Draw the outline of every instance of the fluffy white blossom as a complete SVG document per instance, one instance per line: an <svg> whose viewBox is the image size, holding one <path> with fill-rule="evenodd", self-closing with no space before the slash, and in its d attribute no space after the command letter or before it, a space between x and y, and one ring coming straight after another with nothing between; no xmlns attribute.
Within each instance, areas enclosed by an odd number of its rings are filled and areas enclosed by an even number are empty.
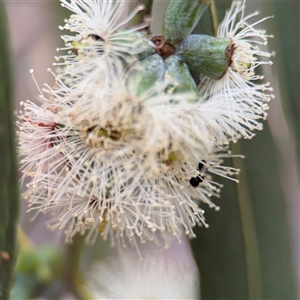
<svg viewBox="0 0 300 300"><path fill-rule="evenodd" d="M89 289L95 299L197 299L199 287L198 276L196 270L182 261L176 261L152 254L148 254L142 261L127 253L116 258L115 257L105 262L100 262L94 265L90 273L88 281L89 283Z"/></svg>
<svg viewBox="0 0 300 300"><path fill-rule="evenodd" d="M243 41L248 36L257 36L265 40L267 36L246 23L249 18L243 16L244 4L234 4L220 28L220 37L225 35L232 40L233 62L224 77L217 82L202 77L201 98L197 103L193 93L173 93L171 87L178 83L166 78L141 91L140 86L144 78L135 75L134 80L130 80L132 63L139 69L139 59L152 53L153 48L146 38L133 29L127 30L122 28L138 10L122 22L121 17L126 2L112 1L70 1L62 0L62 4L74 12L64 28L77 33L77 35L65 37L70 54L60 57L66 61L53 75L56 83L53 87L47 85L40 91L41 105L37 105L28 100L22 104L24 108L19 114L19 146L24 177L32 177L23 196L30 202L30 211L51 213L49 224L50 229L65 228L68 241L77 233L89 232L88 239L93 242L99 233L105 238L110 236L112 242L124 247L127 239L136 244L138 239L142 242L153 240L162 247L168 246L174 236L180 240L181 232L193 237L193 227L197 224L206 226L200 201L217 210L218 206L209 199L213 196L219 197L221 185L217 181L218 176L232 179L240 171L223 165L223 159L234 156L222 144L227 144L241 135L251 138L252 130L260 128L259 118L264 117L269 97L262 92L266 85L254 85L250 80L259 79L252 73L259 63L253 57L264 52L257 52L250 41ZM249 45L248 59L238 58L239 51ZM236 14L242 12L242 20L235 24Z"/></svg>
<svg viewBox="0 0 300 300"><path fill-rule="evenodd" d="M138 96L139 81L130 84L123 78L116 77L109 86L101 87L91 84L87 90L76 94L58 79L54 90L46 85L41 95L44 104L40 107L29 101L24 103L24 112L20 111L19 132L20 153L23 157L23 167L24 177L33 177L25 194L30 203L30 210L49 212L53 215L48 226L53 229L67 227L67 238L71 238L75 233L90 230L89 239L93 241L100 232L105 238L109 235L120 244L125 245L125 236L134 242L137 236L143 241L154 240L161 246L168 246L173 236L180 237L182 224L187 235L194 236L192 226L204 224L203 210L198 207L199 201L205 202L211 207L218 209L210 200L211 196L219 196L220 185L212 179L210 173L226 177L234 175L236 170L222 166L222 157L230 156L222 149L215 148L204 120L197 120L197 115L192 113L198 104L190 102L188 94L173 95L164 92L168 83L154 86ZM198 166L202 160L204 166L199 183L191 187L190 179L201 173ZM160 232L164 239L162 244L157 237L156 231Z"/></svg>
<svg viewBox="0 0 300 300"><path fill-rule="evenodd" d="M246 16L245 13L246 2L234 1L230 9L226 14L224 19L218 29L217 37L230 39L231 43L227 50L230 57L230 64L224 76L220 80L215 80L205 76L200 76L200 92L202 96L207 103L206 106L208 110L214 109L212 119L219 124L219 133L217 141L223 144L230 137L235 140L242 136L245 138L250 138L254 135L252 131L263 129L260 120L265 119L267 115L268 103L273 96L269 92L273 90L268 83L260 83L264 76L256 74L257 68L261 65L273 63L268 59L273 55L268 52L260 50L260 46L267 46L267 39L273 37L262 30L255 27L270 17L264 18L258 21L252 21L252 18L258 15L258 11Z"/></svg>

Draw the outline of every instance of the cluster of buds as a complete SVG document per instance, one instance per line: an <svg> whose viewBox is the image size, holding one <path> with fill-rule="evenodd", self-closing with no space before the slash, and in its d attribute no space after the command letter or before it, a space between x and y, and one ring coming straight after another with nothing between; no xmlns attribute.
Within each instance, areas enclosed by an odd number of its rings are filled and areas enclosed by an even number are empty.
<svg viewBox="0 0 300 300"><path fill-rule="evenodd" d="M49 225L50 229L65 228L67 240L71 240L75 234L88 232L87 239L92 242L100 234L105 238L109 235L113 243L125 247L127 239L136 244L138 238L142 242L153 240L160 246L167 247L175 235L179 240L183 230L190 237L194 237L193 228L196 224L207 226L199 203L203 202L215 209L220 209L210 200L212 196L219 197L221 185L216 181L218 176L238 181L233 177L240 171L222 164L225 158L234 156L228 151L228 143L243 138L252 138L254 130L262 129L260 121L266 117L267 103L272 97L268 83L254 83L264 77L255 73L257 66L269 63L270 53L259 50L258 46L265 43L270 36L254 27L265 19L251 24L247 23L257 14L244 15L245 2L234 2L220 25L217 37L191 34L209 3L196 0L172 0L167 8L161 36L153 36L142 33L148 22L128 28L132 19L144 6L138 5L125 19L126 2L98 0L91 1L77 0L61 0L63 6L74 13L61 29L71 31L70 35L63 36L65 47L57 50L65 54L56 57L56 71L52 72L56 84L52 87L47 85L40 91L41 105L37 105L30 101L22 102L24 109L19 113L18 130L23 179L32 177L23 196L29 201L30 210L51 214Z"/></svg>

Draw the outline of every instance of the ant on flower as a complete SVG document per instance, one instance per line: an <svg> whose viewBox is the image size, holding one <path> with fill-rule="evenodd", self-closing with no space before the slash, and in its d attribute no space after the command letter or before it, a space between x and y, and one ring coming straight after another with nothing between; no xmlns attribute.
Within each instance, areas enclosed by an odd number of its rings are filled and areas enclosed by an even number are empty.
<svg viewBox="0 0 300 300"><path fill-rule="evenodd" d="M198 167L199 174L195 177L193 177L189 180L190 186L196 188L200 185L199 184L203 182L206 176L207 168L207 164L205 160L201 160L201 162L199 162Z"/></svg>

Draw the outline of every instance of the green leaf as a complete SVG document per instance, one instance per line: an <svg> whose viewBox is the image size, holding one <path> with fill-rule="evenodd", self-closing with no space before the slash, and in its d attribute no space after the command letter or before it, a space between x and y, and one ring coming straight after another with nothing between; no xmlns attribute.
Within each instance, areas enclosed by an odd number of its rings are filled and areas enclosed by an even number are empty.
<svg viewBox="0 0 300 300"><path fill-rule="evenodd" d="M199 21L202 15L208 7L210 3L202 3L198 0L188 0L190 1L182 0L172 0L169 5L165 13L163 28L163 35L166 43L170 44L175 47L179 45L182 41L190 35L195 27Z"/></svg>
<svg viewBox="0 0 300 300"><path fill-rule="evenodd" d="M296 147L293 151L300 149L300 128L299 124L300 114L300 108L299 104L300 94L299 84L300 80L300 71L299 67L300 63L299 46L300 28L296 26L299 16L299 2L289 1L285 2L277 1L262 1L263 11L265 15L274 15L275 17L273 22L267 22L265 24L267 31L275 34L275 38L270 40L268 44L270 50L276 50L276 54L272 61L274 62L273 69L280 86L278 92L280 92L280 99L278 99L283 108L289 128L288 137L291 140L289 148L292 149L292 143L296 143ZM298 175L300 171L300 164L298 164ZM282 139L278 142L281 143Z"/></svg>
<svg viewBox="0 0 300 300"><path fill-rule="evenodd" d="M262 299L296 299L293 269L291 257L291 241L286 201L279 175L281 171L278 161L278 152L268 124L265 124L263 131L258 133L251 141L243 140L238 144L239 147L238 152L242 152L246 157L243 168L244 179L247 183L248 194L250 207L252 210L254 226L247 229L246 233L251 230L256 236L258 244L261 280L262 295ZM255 255L251 244L247 246L247 236L244 236L247 256ZM256 275L248 263L248 268L252 273L248 272L248 277L251 275L253 280ZM249 285L249 295L256 295L253 286L251 292ZM246 211L241 211L241 218L248 213ZM248 226L245 221L243 227ZM241 196L239 202L244 200Z"/></svg>
<svg viewBox="0 0 300 300"><path fill-rule="evenodd" d="M209 8L204 13L196 27L194 28L193 33L194 34L205 34L213 36L216 36L218 25L223 19L225 15L226 10L230 8L232 0L210 0L211 4Z"/></svg>
<svg viewBox="0 0 300 300"><path fill-rule="evenodd" d="M1 1L0 4L0 24L1 22L0 38L1 50L0 55L1 59L0 64L0 74L1 78L0 89L0 158L1 162L0 183L0 204L1 210L0 223L0 247L1 257L0 276L1 288L0 292L3 299L8 299L13 279L13 273L17 250L16 233L19 208L19 200L16 157L13 112L13 105L12 84L10 58L10 48L7 30L6 26L7 22L4 5Z"/></svg>
<svg viewBox="0 0 300 300"><path fill-rule="evenodd" d="M268 124L264 124L264 130L260 132L251 140L243 140L231 146L235 153L246 154L246 160L233 159L233 163L235 167L241 168L241 173L238 177L240 183L236 184L227 180L220 180L224 185L220 200L214 200L221 208L220 213L206 209L206 219L210 226L209 229L196 228L197 239L193 240L191 244L201 273L201 299L296 299L291 254L290 234L288 224L286 201L282 186L279 179L280 167L278 160L279 154ZM214 35L216 31L213 25L218 20L222 21L226 5L230 7L230 1L213 1L216 8L215 14L211 9L204 14L194 32ZM287 9L287 5L282 3L282 9ZM284 47L286 52L286 43L281 43ZM268 9L267 15L271 14Z"/></svg>
<svg viewBox="0 0 300 300"><path fill-rule="evenodd" d="M206 222L209 224L209 228L199 227L195 227L195 233L197 237L191 241L192 250L200 272L200 287L201 299L205 300L218 299L247 299L247 277L243 235L236 190L234 182L221 178L217 177L214 179L224 185L221 194L221 199L212 199L216 204L221 207L220 211L211 210L205 205L201 206L205 211ZM229 164L227 160L225 164Z"/></svg>
<svg viewBox="0 0 300 300"><path fill-rule="evenodd" d="M23 273L18 273L15 280L14 286L11 293L11 299L14 300L26 300L31 298L37 294L37 292L42 288L38 279L35 275Z"/></svg>
<svg viewBox="0 0 300 300"><path fill-rule="evenodd" d="M42 289L51 284L51 282L56 280L56 277L59 277L62 271L62 260L61 255L58 248L53 246L41 246L43 247L36 248L32 247L21 249L17 262L16 269L17 273L15 282L11 293L12 299L27 299L37 295Z"/></svg>

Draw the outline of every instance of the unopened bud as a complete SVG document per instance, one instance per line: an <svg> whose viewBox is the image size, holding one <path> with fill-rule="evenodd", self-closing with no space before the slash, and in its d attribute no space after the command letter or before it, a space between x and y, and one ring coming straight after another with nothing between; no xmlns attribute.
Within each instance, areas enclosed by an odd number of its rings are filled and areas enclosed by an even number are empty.
<svg viewBox="0 0 300 300"><path fill-rule="evenodd" d="M199 0L172 0L169 5L165 13L163 28L163 35L166 42L167 43L175 47L181 43L184 39L190 35L195 27L198 23L202 15L205 11L209 5L209 3L200 3Z"/></svg>
<svg viewBox="0 0 300 300"><path fill-rule="evenodd" d="M165 60L166 69L165 78L167 81L170 80L170 84L175 86L172 87L174 88L173 93L192 93L192 100L198 100L199 96L198 89L193 78L190 73L188 67L178 55L172 55Z"/></svg>
<svg viewBox="0 0 300 300"><path fill-rule="evenodd" d="M231 56L231 44L229 38L218 38L205 35L191 35L177 48L176 53L181 56L190 69L195 71L197 75L203 74L210 77L214 79L219 79L223 76L227 69L230 64Z"/></svg>
<svg viewBox="0 0 300 300"><path fill-rule="evenodd" d="M158 82L160 82L164 79L165 67L162 57L157 54L153 55L149 56L134 65L131 73L128 78L128 83L129 89L131 85L137 86L137 95L141 95L146 92Z"/></svg>

